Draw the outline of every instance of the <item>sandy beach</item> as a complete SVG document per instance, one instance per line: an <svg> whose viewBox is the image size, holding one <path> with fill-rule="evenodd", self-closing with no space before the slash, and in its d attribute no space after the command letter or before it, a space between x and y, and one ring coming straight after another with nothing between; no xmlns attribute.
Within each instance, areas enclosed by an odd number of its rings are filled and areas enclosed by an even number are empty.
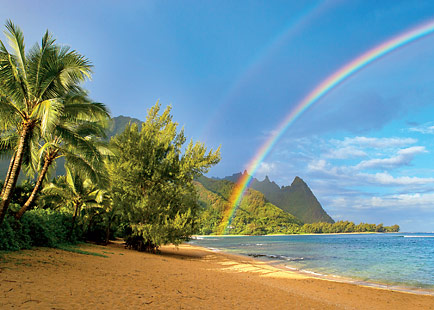
<svg viewBox="0 0 434 310"><path fill-rule="evenodd" d="M217 252L189 245L163 247L160 255L142 253L126 249L119 243L105 247L88 244L81 245L79 249L105 255L106 257L87 255L55 249L39 248L6 254L0 261L0 309L200 309L385 309L434 309L434 296L421 295L362 286L313 278L294 272L281 270L265 263L244 257Z"/></svg>

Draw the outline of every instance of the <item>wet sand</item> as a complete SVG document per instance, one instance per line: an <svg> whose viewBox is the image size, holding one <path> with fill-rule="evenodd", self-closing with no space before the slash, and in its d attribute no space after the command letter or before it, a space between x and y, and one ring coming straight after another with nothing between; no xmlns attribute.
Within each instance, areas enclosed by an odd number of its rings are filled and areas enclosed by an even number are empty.
<svg viewBox="0 0 434 310"><path fill-rule="evenodd" d="M375 288L314 278L299 273L278 269L263 262L245 257L227 254L189 245L163 247L160 255L148 254L125 249L121 244L112 244L107 247L86 244L79 247L84 250L105 255L106 257L86 255L55 249L39 248L6 254L0 261L0 309L213 309L411 309L434 309L434 297Z"/></svg>

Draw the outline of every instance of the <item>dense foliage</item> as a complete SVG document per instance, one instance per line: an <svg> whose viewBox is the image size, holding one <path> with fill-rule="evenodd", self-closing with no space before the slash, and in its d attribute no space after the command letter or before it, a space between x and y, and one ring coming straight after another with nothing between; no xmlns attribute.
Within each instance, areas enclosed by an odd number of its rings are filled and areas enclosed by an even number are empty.
<svg viewBox="0 0 434 310"><path fill-rule="evenodd" d="M68 243L74 243L82 239L82 228L77 226L71 233L72 217L71 213L39 209L26 212L19 222L15 218L8 216L0 227L0 250L4 250L8 251L31 248L33 246L41 246L56 247Z"/></svg>
<svg viewBox="0 0 434 310"><path fill-rule="evenodd" d="M171 243L178 244L189 239L191 235L197 232L197 219L199 208L195 189L193 185L193 179L206 171L220 160L220 154L219 149L215 151L207 151L203 144L190 142L187 146L183 146L186 141L183 130L177 132L177 123L173 122L169 107L160 115L160 106L158 103L149 110L146 122L140 127L134 123L127 126L122 134L113 137L110 144L118 156L109 163L113 202L121 211L128 245L132 247L144 250L153 249L162 244Z"/></svg>
<svg viewBox="0 0 434 310"><path fill-rule="evenodd" d="M301 232L306 233L341 233L364 232L399 232L400 229L398 225L388 226L383 226L383 224L375 224L361 223L356 225L355 223L348 221L340 221L333 224L321 222L318 223L306 224L301 227Z"/></svg>

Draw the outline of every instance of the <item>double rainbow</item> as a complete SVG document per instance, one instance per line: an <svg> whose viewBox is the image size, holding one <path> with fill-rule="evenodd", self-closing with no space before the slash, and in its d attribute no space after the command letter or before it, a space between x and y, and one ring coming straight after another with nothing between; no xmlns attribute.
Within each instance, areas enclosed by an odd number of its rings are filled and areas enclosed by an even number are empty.
<svg viewBox="0 0 434 310"><path fill-rule="evenodd" d="M407 31L406 31L366 52L345 65L328 77L317 86L300 102L296 106L285 118L276 129L272 135L260 148L247 166L250 175L246 173L241 176L234 188L229 199L230 207L224 216L219 234L227 234L227 229L254 174L261 163L270 152L280 138L294 121L311 106L317 102L329 92L349 77L383 56L399 48L434 32L434 19Z"/></svg>

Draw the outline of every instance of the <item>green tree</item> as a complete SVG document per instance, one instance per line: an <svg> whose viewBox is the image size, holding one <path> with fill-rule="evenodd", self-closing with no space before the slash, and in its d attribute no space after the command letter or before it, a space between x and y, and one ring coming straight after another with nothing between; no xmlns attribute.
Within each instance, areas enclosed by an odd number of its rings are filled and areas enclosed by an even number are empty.
<svg viewBox="0 0 434 310"><path fill-rule="evenodd" d="M116 150L117 155L114 160L110 162L109 166L114 204L118 205L122 211L124 221L126 226L127 242L130 246L142 250L153 250L162 244L172 243L177 244L188 239L192 234L197 232L197 213L200 208L193 182L194 178L206 172L213 165L217 164L220 159L220 149L207 151L205 144L191 142L184 147L186 140L183 130L177 131L178 124L172 121L169 107L159 116L160 106L158 102L148 112L147 121L140 127L136 124L129 124L123 133L112 138L110 143Z"/></svg>
<svg viewBox="0 0 434 310"><path fill-rule="evenodd" d="M16 131L19 137L13 153L8 174L4 184L0 205L0 225L6 214L19 175L22 162L26 152L26 148L33 137L50 132L62 113L64 107L63 102L65 95L78 88L79 84L91 75L91 64L87 59L68 47L57 45L48 31L43 36L41 45L37 44L26 53L23 34L20 28L7 20L5 33L13 52L9 52L5 45L0 40L0 122L4 131Z"/></svg>
<svg viewBox="0 0 434 310"><path fill-rule="evenodd" d="M72 165L93 182L101 184L101 179L105 174L104 155L109 154L104 142L103 144L96 138L105 137L106 124L109 116L108 111L103 104L90 102L83 90L79 92L75 91L66 96L64 104L64 110L58 122L50 133L46 133L42 138L43 143L38 153L39 165L37 180L32 192L27 200L16 214L15 218L20 219L24 213L34 202L39 192L42 188L42 184L48 173L49 169L57 158L65 157L67 164Z"/></svg>

